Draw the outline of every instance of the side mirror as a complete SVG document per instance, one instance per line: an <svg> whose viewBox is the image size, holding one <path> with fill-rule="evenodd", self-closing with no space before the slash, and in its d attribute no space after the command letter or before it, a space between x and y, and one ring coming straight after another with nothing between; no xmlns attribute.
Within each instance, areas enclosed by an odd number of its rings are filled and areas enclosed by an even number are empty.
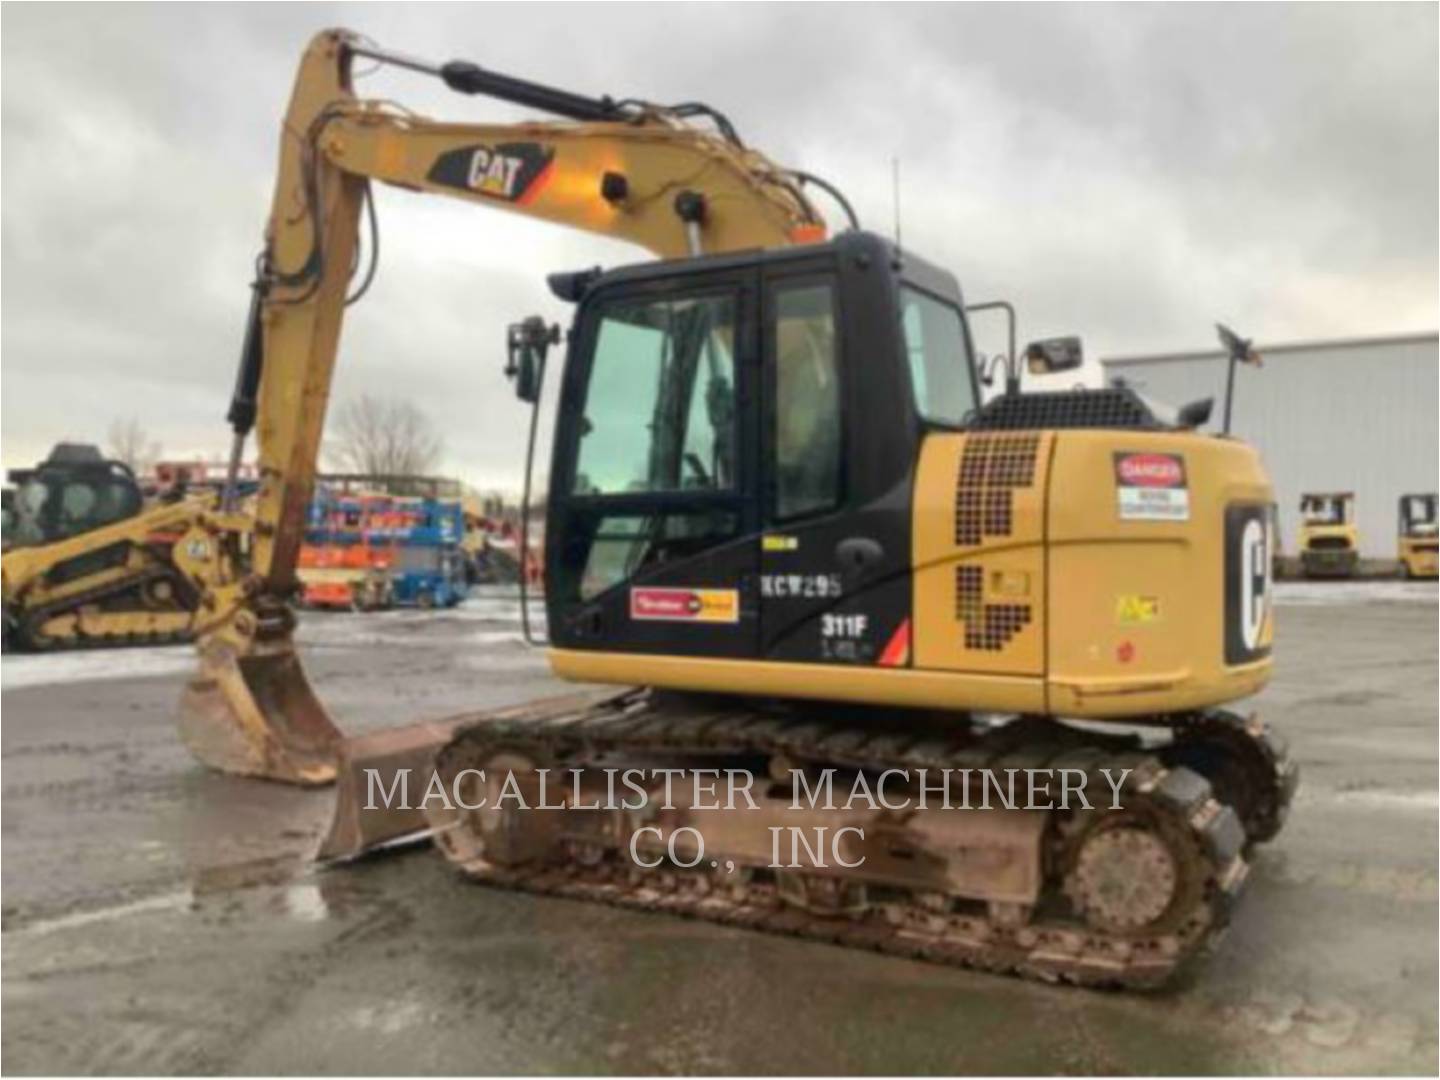
<svg viewBox="0 0 1440 1080"><path fill-rule="evenodd" d="M521 400L532 404L538 401L543 381L546 357L550 346L559 342L561 330L558 324L547 325L541 316L531 316L518 323L511 324L507 329L507 363L503 373L514 380L516 396Z"/></svg>
<svg viewBox="0 0 1440 1080"><path fill-rule="evenodd" d="M1078 337L1063 337L1029 343L1024 354L1028 372L1032 375L1047 375L1076 369L1083 365L1083 353L1081 341Z"/></svg>

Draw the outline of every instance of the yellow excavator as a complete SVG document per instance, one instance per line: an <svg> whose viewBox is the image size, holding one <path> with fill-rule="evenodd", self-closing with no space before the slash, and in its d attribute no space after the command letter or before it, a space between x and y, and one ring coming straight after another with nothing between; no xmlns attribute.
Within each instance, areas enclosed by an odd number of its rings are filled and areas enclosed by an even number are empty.
<svg viewBox="0 0 1440 1080"><path fill-rule="evenodd" d="M177 643L191 639L199 601L199 587L176 568L172 555L173 543L213 502L202 495L147 507L133 472L122 463L105 459L95 445L61 442L36 467L10 470L11 491L5 513L5 552L0 564L4 611L4 644L7 649L34 651L91 646Z"/></svg>
<svg viewBox="0 0 1440 1080"><path fill-rule="evenodd" d="M657 910L1035 977L1140 987L1163 982L1222 929L1246 875L1248 849L1279 831L1298 778L1282 739L1254 715L1220 708L1263 687L1271 672L1270 484L1253 449L1236 440L1197 434L1202 406L1169 426L1128 389L1022 394L1013 343L1004 393L982 405L965 302L953 275L858 227L838 190L746 147L728 118L708 106L586 97L456 62L434 65L332 30L309 45L282 129L279 173L230 415L237 463L252 424L258 433L260 488L253 515L236 514L229 491L177 549L204 590L199 670L182 699L181 735L200 760L228 772L309 784L341 779L341 808L323 854L347 856L423 827L466 876L492 884ZM307 681L292 642L295 569L344 311L373 277L377 222L368 185L376 179L632 241L659 258L619 269L552 274L549 287L575 310L565 341L546 505L544 584L550 666L562 679L614 687L344 741ZM389 64L563 118L553 123L440 124L352 93L354 62ZM507 372L535 418L557 328L533 317L509 327ZM1067 805L956 805L972 774L994 783L1075 781ZM1031 372L1078 365L1078 342L1063 338L1024 351ZM837 199L852 226L832 237L808 194L817 188ZM851 791L851 799L793 801L793 785ZM370 235L368 268L357 248L363 215ZM885 792L879 804L852 797L857 786Z"/></svg>

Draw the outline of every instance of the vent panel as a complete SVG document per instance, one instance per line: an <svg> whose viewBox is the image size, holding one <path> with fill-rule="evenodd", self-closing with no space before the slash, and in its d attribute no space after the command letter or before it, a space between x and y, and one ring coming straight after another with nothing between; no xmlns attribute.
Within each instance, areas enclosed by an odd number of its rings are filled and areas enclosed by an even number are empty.
<svg viewBox="0 0 1440 1080"><path fill-rule="evenodd" d="M1028 604L984 604L984 571L980 566L963 565L956 568L957 618L964 625L964 644L966 649L990 652L1001 652L1012 638L1029 624L1032 618L1032 607Z"/></svg>
<svg viewBox="0 0 1440 1080"><path fill-rule="evenodd" d="M1013 490L1033 485L1040 435L1036 433L1011 435L967 435L960 461L957 485L955 544L962 547L976 546L986 537L1003 537L1011 535L1013 524Z"/></svg>
<svg viewBox="0 0 1440 1080"><path fill-rule="evenodd" d="M1002 394L986 404L969 425L972 430L1027 430L1105 428L1154 430L1160 426L1151 410L1129 388L1113 387L1100 389Z"/></svg>

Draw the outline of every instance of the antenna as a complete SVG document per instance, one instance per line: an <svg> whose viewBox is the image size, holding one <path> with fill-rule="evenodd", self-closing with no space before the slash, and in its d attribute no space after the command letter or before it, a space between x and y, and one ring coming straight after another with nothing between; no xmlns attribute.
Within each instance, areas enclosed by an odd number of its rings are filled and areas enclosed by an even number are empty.
<svg viewBox="0 0 1440 1080"><path fill-rule="evenodd" d="M900 162L898 157L892 157L892 182L894 213L894 230L895 242L897 249L901 247L901 213L900 190Z"/></svg>

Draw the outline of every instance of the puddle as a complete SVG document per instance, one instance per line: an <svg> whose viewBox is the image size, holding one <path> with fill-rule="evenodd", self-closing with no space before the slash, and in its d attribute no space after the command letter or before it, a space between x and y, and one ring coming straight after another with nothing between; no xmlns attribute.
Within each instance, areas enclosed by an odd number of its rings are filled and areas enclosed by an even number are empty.
<svg viewBox="0 0 1440 1080"><path fill-rule="evenodd" d="M284 906L287 914L302 921L317 922L327 919L331 913L323 891L318 884L311 882L290 885L284 892Z"/></svg>
<svg viewBox="0 0 1440 1080"><path fill-rule="evenodd" d="M155 677L167 677L190 673L196 664L195 651L189 645L139 648L107 649L36 655L7 654L0 666L0 688L6 691L59 684Z"/></svg>

